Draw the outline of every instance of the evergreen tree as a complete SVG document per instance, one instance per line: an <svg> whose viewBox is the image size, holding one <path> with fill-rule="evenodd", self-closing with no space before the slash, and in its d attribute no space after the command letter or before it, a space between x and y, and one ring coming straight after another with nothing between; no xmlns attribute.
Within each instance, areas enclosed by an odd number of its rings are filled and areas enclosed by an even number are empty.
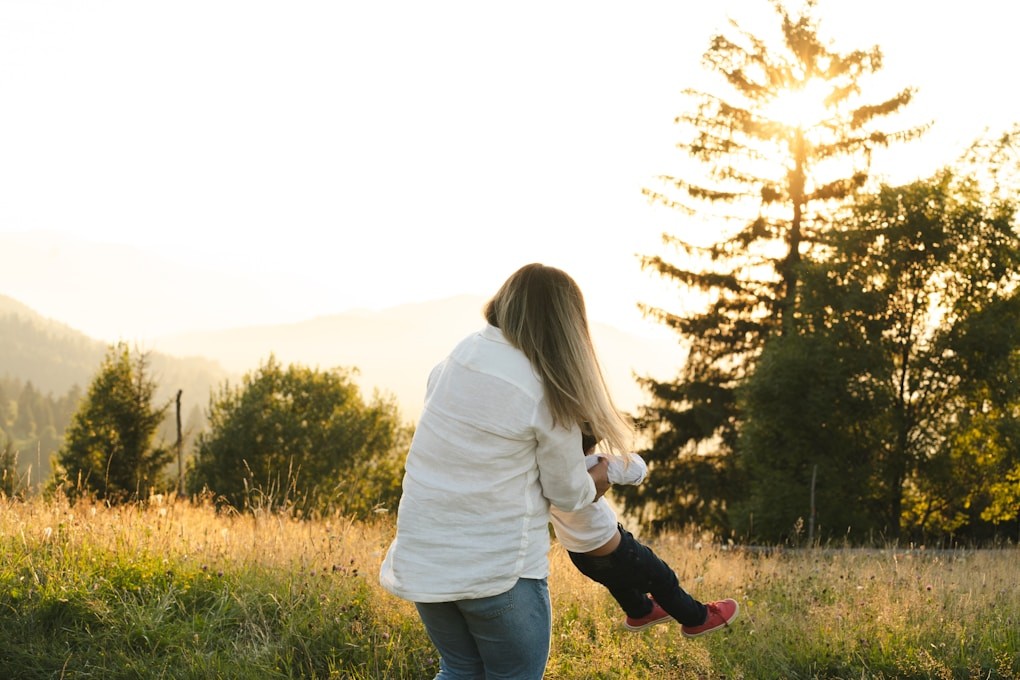
<svg viewBox="0 0 1020 680"><path fill-rule="evenodd" d="M24 386L18 397L17 406L17 416L14 425L14 430L19 433L22 437L31 438L36 436L38 426L35 412L39 401L37 392L33 386L32 382L28 381Z"/></svg>
<svg viewBox="0 0 1020 680"><path fill-rule="evenodd" d="M654 201L682 210L690 219L690 238L664 235L665 242L677 248L682 259L674 264L659 256L643 257L642 266L672 281L704 306L677 313L645 306L644 312L675 330L689 350L685 364L674 381L643 380L652 400L642 411L641 420L653 442L645 454L654 473L642 488L622 490L624 506L652 526L693 523L723 532L728 530L728 506L747 492L746 480L733 456L742 419L735 393L770 336L797 330L801 263L817 258L832 212L866 186L873 149L920 135L923 127L885 133L878 122L908 105L914 93L908 88L875 103L861 96L867 77L882 67L880 48L840 52L821 40L814 2L808 1L801 15L793 16L778 2L772 2L780 23L780 41L774 45L733 25L731 34L713 37L703 60L728 86L725 94L687 91L693 106L676 119L686 135L677 146L699 165L687 177L663 176L663 190L645 192ZM726 206L723 214L712 214L712 206Z"/></svg>
<svg viewBox="0 0 1020 680"><path fill-rule="evenodd" d="M18 460L18 452L14 447L14 443L0 431L0 499L7 498L19 498L23 496L26 488L25 480L19 469Z"/></svg>
<svg viewBox="0 0 1020 680"><path fill-rule="evenodd" d="M58 455L57 481L66 481L68 494L93 493L99 498L115 502L143 496L152 489L167 486L160 473L172 457L172 451L154 444L154 436L170 403L155 406L152 399L157 386L149 374L146 354L137 352L135 357L124 343L111 347L79 406L65 435L65 442Z"/></svg>
<svg viewBox="0 0 1020 680"><path fill-rule="evenodd" d="M10 428L13 424L13 419L12 414L13 408L4 386L4 381L0 381L0 429Z"/></svg>

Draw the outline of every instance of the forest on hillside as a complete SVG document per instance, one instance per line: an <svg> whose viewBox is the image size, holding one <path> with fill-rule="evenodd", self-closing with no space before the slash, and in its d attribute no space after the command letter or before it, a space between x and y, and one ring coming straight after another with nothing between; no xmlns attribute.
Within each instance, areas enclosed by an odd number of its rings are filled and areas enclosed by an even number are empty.
<svg viewBox="0 0 1020 680"><path fill-rule="evenodd" d="M44 318L9 298L0 295L0 453L3 457L1 468L15 470L21 487L37 489L51 475L51 460L63 443L64 432L102 361L107 345L54 321ZM228 373L213 362L198 358L181 359L154 353L149 357L153 372L159 378L156 400L163 404L174 401L177 390L182 390L182 420L189 448L192 439L205 425L204 411L214 387L227 378ZM167 443L176 438L176 413L171 407L156 436Z"/></svg>
<svg viewBox="0 0 1020 680"><path fill-rule="evenodd" d="M35 487L48 475L50 458L61 446L64 432L77 408L82 395L81 388L76 385L63 394L43 393L30 381L0 376L0 457L4 462L11 461L20 478L17 483L11 482L11 486ZM7 465L0 465L6 471Z"/></svg>

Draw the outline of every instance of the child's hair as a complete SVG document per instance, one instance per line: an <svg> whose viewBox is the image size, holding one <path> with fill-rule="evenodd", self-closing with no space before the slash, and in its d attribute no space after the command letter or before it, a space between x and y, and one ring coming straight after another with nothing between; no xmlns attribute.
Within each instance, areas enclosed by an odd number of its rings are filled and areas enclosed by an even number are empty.
<svg viewBox="0 0 1020 680"><path fill-rule="evenodd" d="M582 432L582 451L586 453L596 446L599 440L592 434Z"/></svg>
<svg viewBox="0 0 1020 680"><path fill-rule="evenodd" d="M524 266L511 275L483 309L488 323L501 329L507 340L527 356L543 383L554 421L565 427L589 423L589 431L606 441L611 450L624 451L629 447L632 432L628 421L616 408L610 396L592 344L583 296L577 284L564 271L537 263Z"/></svg>

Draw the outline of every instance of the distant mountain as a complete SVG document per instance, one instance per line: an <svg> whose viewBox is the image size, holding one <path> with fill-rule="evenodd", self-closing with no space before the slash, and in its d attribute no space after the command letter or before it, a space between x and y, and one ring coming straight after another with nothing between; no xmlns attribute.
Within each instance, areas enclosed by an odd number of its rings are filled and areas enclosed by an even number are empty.
<svg viewBox="0 0 1020 680"><path fill-rule="evenodd" d="M43 317L14 299L0 295L0 375L31 381L40 392L62 394L76 384L84 388L104 356L105 345L82 334L61 323Z"/></svg>
<svg viewBox="0 0 1020 680"><path fill-rule="evenodd" d="M57 321L43 317L25 305L9 297L0 294L0 375L31 382L39 392L63 395L75 385L85 390L99 368L108 348L106 343L93 339ZM156 398L160 402L173 398L182 389L182 406L186 416L196 409L204 409L208 403L211 390L233 375L213 360L198 357L180 358L153 351L149 355L149 366L158 386Z"/></svg>
<svg viewBox="0 0 1020 680"><path fill-rule="evenodd" d="M405 305L379 311L353 311L290 324L257 326L161 337L148 346L151 371L159 386L158 400L170 399L181 389L185 417L196 425L196 411L205 411L212 391L228 380L235 385L242 374L255 370L273 354L282 364L295 363L324 369L338 367L358 369L355 378L367 399L376 390L395 399L404 418L413 422L419 417L427 374L462 337L482 327L483 297L462 296L435 301ZM108 346L54 320L48 319L13 299L0 295L0 375L30 381L43 393L65 394L74 384L86 389L105 355ZM592 323L593 336L612 394L620 407L631 412L648 398L635 382L634 374L666 379L676 373L683 356L675 341L643 338L604 324Z"/></svg>
<svg viewBox="0 0 1020 680"><path fill-rule="evenodd" d="M481 310L485 300L479 297L461 296L442 300L400 306L380 311L355 311L291 324L253 327L170 336L157 339L155 344L163 352L180 356L198 355L213 359L230 371L240 373L254 370L272 354L283 364L298 363L319 368L354 367L358 369L358 382L367 398L374 388L395 398L403 415L410 420L416 420L420 412L427 375L433 366L445 356L458 340L483 326ZM593 337L615 400L624 410L633 410L647 399L634 380L634 373L666 379L676 373L683 357L676 342L643 338L603 324L593 323Z"/></svg>

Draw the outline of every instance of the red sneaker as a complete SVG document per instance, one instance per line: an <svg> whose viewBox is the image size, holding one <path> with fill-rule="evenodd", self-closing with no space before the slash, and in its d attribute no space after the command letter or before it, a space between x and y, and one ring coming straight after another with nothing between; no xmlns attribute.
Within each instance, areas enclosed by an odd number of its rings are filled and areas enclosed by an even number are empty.
<svg viewBox="0 0 1020 680"><path fill-rule="evenodd" d="M639 631L653 625L670 621L672 618L666 611L661 608L659 604L652 599L653 607L649 614L640 618L634 618L627 616L624 623L624 627L631 631Z"/></svg>
<svg viewBox="0 0 1020 680"><path fill-rule="evenodd" d="M728 626L737 616L739 609L738 603L732 599L731 598L706 604L708 611L706 621L698 626L683 625L681 629L683 637L694 638Z"/></svg>

